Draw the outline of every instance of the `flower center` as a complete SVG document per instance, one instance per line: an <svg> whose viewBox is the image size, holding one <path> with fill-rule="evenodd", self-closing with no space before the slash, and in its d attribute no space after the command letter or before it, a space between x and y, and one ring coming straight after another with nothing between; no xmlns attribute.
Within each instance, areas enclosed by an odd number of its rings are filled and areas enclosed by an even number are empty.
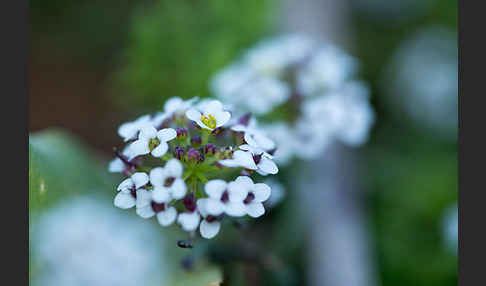
<svg viewBox="0 0 486 286"><path fill-rule="evenodd" d="M172 185L176 178L174 177L169 177L165 179L164 183L164 187L170 187Z"/></svg>
<svg viewBox="0 0 486 286"><path fill-rule="evenodd" d="M209 114L208 116L202 115L201 120L203 124L212 129L216 128L216 120L213 115Z"/></svg>
<svg viewBox="0 0 486 286"><path fill-rule="evenodd" d="M160 140L157 138L152 138L149 142L149 147L150 151L154 151L152 150L154 149L160 144Z"/></svg>
<svg viewBox="0 0 486 286"><path fill-rule="evenodd" d="M221 197L221 201L225 203L229 200L229 193L226 191L224 191Z"/></svg>
<svg viewBox="0 0 486 286"><path fill-rule="evenodd" d="M248 204L252 202L255 198L255 195L251 192L249 192L247 196L243 202L245 203L243 204Z"/></svg>
<svg viewBox="0 0 486 286"><path fill-rule="evenodd" d="M262 156L262 154L258 155L253 155L253 159L256 165L258 165L260 163Z"/></svg>
<svg viewBox="0 0 486 286"><path fill-rule="evenodd" d="M153 210L153 211L157 213L165 210L165 204L163 203L157 203L153 201L151 202L151 206Z"/></svg>

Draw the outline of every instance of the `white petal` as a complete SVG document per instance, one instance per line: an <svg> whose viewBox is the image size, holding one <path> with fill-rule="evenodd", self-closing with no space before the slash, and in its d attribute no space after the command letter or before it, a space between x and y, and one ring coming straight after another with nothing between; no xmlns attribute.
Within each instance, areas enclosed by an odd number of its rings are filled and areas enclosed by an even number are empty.
<svg viewBox="0 0 486 286"><path fill-rule="evenodd" d="M247 210L247 214L251 217L256 218L262 216L265 212L265 210L263 204L258 202L253 202L247 205L246 204Z"/></svg>
<svg viewBox="0 0 486 286"><path fill-rule="evenodd" d="M177 111L177 109L185 102L179 97L173 97L169 99L168 99L165 104L164 107L164 111L170 113Z"/></svg>
<svg viewBox="0 0 486 286"><path fill-rule="evenodd" d="M183 167L179 160L175 159L170 159L166 164L164 168L167 169L167 172L169 176L177 177L181 177L183 173Z"/></svg>
<svg viewBox="0 0 486 286"><path fill-rule="evenodd" d="M228 185L229 202L241 202L245 199L248 194L248 190L244 186L239 184L235 182L231 182Z"/></svg>
<svg viewBox="0 0 486 286"><path fill-rule="evenodd" d="M258 168L254 161L252 154L250 152L240 151L242 150L238 150L233 153L233 159L240 163L239 164L239 165L248 169L255 170Z"/></svg>
<svg viewBox="0 0 486 286"><path fill-rule="evenodd" d="M188 110L187 110L185 114L187 118L193 121L195 121L197 122L201 120L202 114L200 112L193 108L192 108Z"/></svg>
<svg viewBox="0 0 486 286"><path fill-rule="evenodd" d="M122 172L125 168L125 165L121 159L117 158L113 159L115 160L110 161L108 168L109 172L116 173Z"/></svg>
<svg viewBox="0 0 486 286"><path fill-rule="evenodd" d="M205 220L204 219L201 223L200 228L200 232L202 237L208 239L210 239L214 237L218 234L221 225L219 221L215 221L210 223Z"/></svg>
<svg viewBox="0 0 486 286"><path fill-rule="evenodd" d="M121 124L118 130L118 133L123 139L124 137L124 141L127 141L135 138L139 130L136 125L132 122L129 122Z"/></svg>
<svg viewBox="0 0 486 286"><path fill-rule="evenodd" d="M144 155L150 153L149 142L146 140L142 140L140 139L135 141L128 146L128 151L127 149L129 160L131 160L137 156Z"/></svg>
<svg viewBox="0 0 486 286"><path fill-rule="evenodd" d="M211 198L218 199L218 201L225 190L226 190L227 184L224 180L218 179L214 179L216 180L211 180L206 183L205 186L205 191Z"/></svg>
<svg viewBox="0 0 486 286"><path fill-rule="evenodd" d="M161 187L155 187L152 192L152 200L158 203L170 202L171 197L168 189Z"/></svg>
<svg viewBox="0 0 486 286"><path fill-rule="evenodd" d="M149 191L142 189L140 189L136 191L136 207L139 208L145 207L147 206L151 206L152 197L152 193Z"/></svg>
<svg viewBox="0 0 486 286"><path fill-rule="evenodd" d="M158 213L157 214L157 219L160 225L164 226L168 226L172 224L175 220L177 215L177 212L175 208L173 207L169 207L169 208L165 210Z"/></svg>
<svg viewBox="0 0 486 286"><path fill-rule="evenodd" d="M222 111L223 107L222 103L220 101L216 100L211 100L204 105L204 113L211 114L213 114Z"/></svg>
<svg viewBox="0 0 486 286"><path fill-rule="evenodd" d="M225 209L225 205L218 199L207 199L204 204L204 206L205 212L206 212L211 215L217 216L223 213Z"/></svg>
<svg viewBox="0 0 486 286"><path fill-rule="evenodd" d="M129 193L120 192L115 196L114 201L114 205L119 208L124 209L133 208L131 207L135 206L136 201L134 197Z"/></svg>
<svg viewBox="0 0 486 286"><path fill-rule="evenodd" d="M214 114L213 115L216 121L216 127L218 127L222 126L227 123L230 119L231 117L231 113L226 111L221 111Z"/></svg>
<svg viewBox="0 0 486 286"><path fill-rule="evenodd" d="M151 205L146 205L148 206L141 207L137 207L136 210L137 215L138 215L143 218L146 219L150 218L155 215L155 213L152 208Z"/></svg>
<svg viewBox="0 0 486 286"><path fill-rule="evenodd" d="M122 191L129 192L129 188L130 190L134 185L134 183L131 178L127 178L121 182L117 188L118 191Z"/></svg>
<svg viewBox="0 0 486 286"><path fill-rule="evenodd" d="M258 165L258 168L264 172L266 173L273 174L277 174L278 172L278 168L276 164L271 160L267 158L263 157L262 157Z"/></svg>
<svg viewBox="0 0 486 286"><path fill-rule="evenodd" d="M149 177L146 173L142 172L135 172L131 177L131 178L137 189L145 185L149 182Z"/></svg>
<svg viewBox="0 0 486 286"><path fill-rule="evenodd" d="M182 227L185 231L194 231L199 225L200 220L200 216L197 211L190 213L183 213L179 214L178 218L178 222Z"/></svg>
<svg viewBox="0 0 486 286"><path fill-rule="evenodd" d="M164 168L160 167L155 167L157 168L153 168L150 172L150 181L153 186L163 186L165 179L167 178L166 171Z"/></svg>
<svg viewBox="0 0 486 286"><path fill-rule="evenodd" d="M175 130L171 128L166 128L157 132L157 138L164 142L166 142L174 139L175 137L176 139L177 134Z"/></svg>
<svg viewBox="0 0 486 286"><path fill-rule="evenodd" d="M254 185L253 189L253 193L255 196L254 201L259 202L263 202L267 200L270 197L271 193L271 188L267 185L263 183L258 183Z"/></svg>
<svg viewBox="0 0 486 286"><path fill-rule="evenodd" d="M181 199L185 196L187 189L185 182L180 178L175 180L170 188L172 196L175 199Z"/></svg>
<svg viewBox="0 0 486 286"><path fill-rule="evenodd" d="M238 202L229 202L225 204L225 212L230 216L238 217L243 216L246 214L246 207L242 202L236 203Z"/></svg>
<svg viewBox="0 0 486 286"><path fill-rule="evenodd" d="M206 204L209 199L205 198L200 198L202 199L198 199L196 203L197 203L197 208L199 212L200 212L203 217L206 217L208 215L206 209Z"/></svg>
<svg viewBox="0 0 486 286"><path fill-rule="evenodd" d="M240 176L236 178L235 182L242 186L244 188L248 190L252 190L254 185L254 183L250 177L246 176Z"/></svg>
<svg viewBox="0 0 486 286"><path fill-rule="evenodd" d="M144 125L140 130L139 139L143 139L148 140L155 138L156 138L157 134L157 130L153 126L149 125Z"/></svg>
<svg viewBox="0 0 486 286"><path fill-rule="evenodd" d="M236 125L232 127L231 126L231 130L238 132L245 132L247 129L247 127L241 124L238 124Z"/></svg>
<svg viewBox="0 0 486 286"><path fill-rule="evenodd" d="M226 160L222 160L218 161L218 163L226 167L234 168L235 167L240 167L240 163L237 161L233 159L224 159Z"/></svg>
<svg viewBox="0 0 486 286"><path fill-rule="evenodd" d="M262 134L258 133L256 133L249 135L245 134L245 139L251 146L250 142L247 141L248 137L252 137L251 138L256 146L261 148L265 150L270 150L274 148L275 148L275 143L270 139Z"/></svg>
<svg viewBox="0 0 486 286"><path fill-rule="evenodd" d="M167 143L162 141L157 147L152 150L151 154L155 157L160 157L164 155L165 155L169 148L168 144Z"/></svg>

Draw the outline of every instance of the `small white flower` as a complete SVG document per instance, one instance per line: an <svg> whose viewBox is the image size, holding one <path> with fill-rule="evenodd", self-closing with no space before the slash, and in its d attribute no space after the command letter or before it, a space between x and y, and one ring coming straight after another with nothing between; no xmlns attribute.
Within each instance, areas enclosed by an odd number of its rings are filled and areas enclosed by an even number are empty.
<svg viewBox="0 0 486 286"><path fill-rule="evenodd" d="M146 126L151 126L151 116L149 115L145 115L136 119L135 121L124 123L120 126L118 130L118 134L123 138L125 142L136 138L140 130Z"/></svg>
<svg viewBox="0 0 486 286"><path fill-rule="evenodd" d="M274 142L268 137L262 129L258 128L256 121L252 118L249 122L247 126L240 124L236 125L231 128L233 131L242 132L244 133L244 138L247 144L253 147L261 148L267 151L274 149L276 146Z"/></svg>
<svg viewBox="0 0 486 286"><path fill-rule="evenodd" d="M201 223L199 227L201 236L207 239L211 239L217 235L219 231L221 226L220 219L221 215L217 216L209 215L205 208L206 208L205 199L199 199L197 202L198 209L202 217L204 218Z"/></svg>
<svg viewBox="0 0 486 286"><path fill-rule="evenodd" d="M199 203L208 215L218 216L224 213L230 216L238 217L246 214L246 209L243 201L247 195L247 191L238 184L234 182L228 182L218 179L208 181L205 185L205 191L209 197L199 200Z"/></svg>
<svg viewBox="0 0 486 286"><path fill-rule="evenodd" d="M150 153L155 157L161 157L168 151L169 147L167 142L175 138L176 138L177 134L175 130L171 128L166 128L158 131L152 126L144 126L140 131L138 136L138 140L132 143L128 147L129 161L138 156L143 155Z"/></svg>
<svg viewBox="0 0 486 286"><path fill-rule="evenodd" d="M183 230L189 232L196 230L199 225L200 221L200 215L197 210L196 211L190 212L186 212L179 214L178 218L177 219L178 223L182 226Z"/></svg>
<svg viewBox="0 0 486 286"><path fill-rule="evenodd" d="M167 195L175 199L181 199L185 196L187 188L185 183L182 177L183 171L183 167L181 163L176 159L171 159L166 163L165 167L156 167L150 171L150 181L154 188L153 193L153 200L157 202L163 202L167 200Z"/></svg>
<svg viewBox="0 0 486 286"><path fill-rule="evenodd" d="M198 108L192 108L186 111L186 116L191 120L197 123L201 128L209 130L213 130L224 125L230 120L231 116L229 112L224 110L221 102L216 100L212 100Z"/></svg>
<svg viewBox="0 0 486 286"><path fill-rule="evenodd" d="M251 170L255 170L260 174L264 176L271 174L278 174L278 168L276 164L272 160L273 157L262 149L257 147L253 147L249 145L245 144L238 147L242 150L236 150L233 154L233 159L228 159L220 160L219 163L224 166L229 167L242 167Z"/></svg>
<svg viewBox="0 0 486 286"><path fill-rule="evenodd" d="M142 172L138 172L133 174L130 178L128 178L121 182L117 188L118 193L114 199L114 205L119 208L126 209L130 208L136 205L137 192L140 188L144 186L149 182L149 178L147 174Z"/></svg>
<svg viewBox="0 0 486 286"><path fill-rule="evenodd" d="M164 108L164 112L160 112L155 115L152 120L152 124L157 127L161 125L166 119L171 118L175 114L179 113L183 113L192 106L194 102L199 98L197 97L188 100L184 100L179 97L172 97L165 102Z"/></svg>
<svg viewBox="0 0 486 286"><path fill-rule="evenodd" d="M119 173L123 172L126 168L127 167L123 161L119 158L116 158L109 162L108 171L112 173ZM128 160L129 152L128 148L125 148L122 153L122 155L126 157Z"/></svg>
<svg viewBox="0 0 486 286"><path fill-rule="evenodd" d="M269 198L271 194L271 190L269 186L263 183L254 183L250 177L246 176L239 176L234 182L239 185L247 191L247 195L243 202L245 204L247 213L250 217L256 218L261 216L266 212L262 203Z"/></svg>
<svg viewBox="0 0 486 286"><path fill-rule="evenodd" d="M177 212L175 208L169 206L170 197L166 197L166 200L162 202L157 202L153 201L152 196L152 192L142 189L137 191L136 212L139 216L146 219L156 215L158 221L160 225L164 226L168 226L174 222L177 216Z"/></svg>

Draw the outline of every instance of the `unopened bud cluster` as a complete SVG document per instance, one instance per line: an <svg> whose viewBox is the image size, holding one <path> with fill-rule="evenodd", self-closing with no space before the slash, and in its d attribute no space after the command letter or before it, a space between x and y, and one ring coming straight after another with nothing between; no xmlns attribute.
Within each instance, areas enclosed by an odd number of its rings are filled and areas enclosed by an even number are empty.
<svg viewBox="0 0 486 286"><path fill-rule="evenodd" d="M145 115L133 121L121 125L117 132L127 144L122 151L115 151L116 157L109 165L109 171L122 173L126 178L119 184L114 201L115 206L123 209L136 208L137 215L147 219L155 216L161 226L168 226L176 222L187 232L195 233L198 229L203 238L212 238L219 232L222 220L226 218L248 216L256 218L264 214L265 210L263 204L270 196L271 190L268 185L254 181L251 176L275 174L279 171L271 154L276 147L273 141L266 137L264 132L248 126L250 119L249 115L232 120L230 112L225 109L220 101L192 99L185 101L177 97L167 100L163 111L152 115Z"/></svg>

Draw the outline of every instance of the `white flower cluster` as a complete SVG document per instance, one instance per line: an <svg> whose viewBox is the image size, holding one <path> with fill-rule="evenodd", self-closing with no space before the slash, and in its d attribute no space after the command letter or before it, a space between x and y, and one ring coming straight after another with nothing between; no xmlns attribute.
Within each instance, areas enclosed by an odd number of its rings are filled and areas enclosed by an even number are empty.
<svg viewBox="0 0 486 286"><path fill-rule="evenodd" d="M123 209L136 208L136 213L143 218L156 217L161 226L168 226L176 222L186 231L193 233L199 228L201 236L205 238L212 238L219 232L222 220L225 216L234 217L250 216L255 218L264 214L265 210L262 203L270 197L271 189L265 183L255 183L250 176L256 173L262 176L278 173L278 168L270 153L275 150L276 144L266 136L264 132L257 127L255 120L244 116L238 120L231 120L231 113L227 111L221 102L216 100L200 100L196 98L186 101L179 98L170 98L165 105L164 111L153 116L145 115L134 121L121 125L117 133L129 144L120 152L116 152L117 158L110 163L109 168L110 172L120 172L128 177L118 185L114 205ZM233 169L240 174L233 180L225 181L225 169Z"/></svg>
<svg viewBox="0 0 486 286"><path fill-rule="evenodd" d="M374 121L374 112L369 102L368 87L362 82L356 79L357 65L356 60L333 45L321 45L302 35L286 35L266 40L258 44L245 53L242 58L217 73L211 81L210 87L214 94L239 109L253 114L261 118L286 115L283 120L275 122L274 117L271 124L266 124L261 127L279 146L274 155L277 163L286 164L294 156L305 159L311 159L323 152L328 143L335 139L352 146L360 145L367 140L369 130Z"/></svg>
<svg viewBox="0 0 486 286"><path fill-rule="evenodd" d="M137 223L134 218L122 216L95 197L81 197L74 200L64 201L45 212L31 224L30 246L32 250L32 258L36 271L32 278L32 285L67 286L74 286L91 285L95 286L116 285L122 286L141 285L161 285L160 281L168 278L169 274L162 258L164 249L162 246L163 240L154 229L147 225Z"/></svg>

